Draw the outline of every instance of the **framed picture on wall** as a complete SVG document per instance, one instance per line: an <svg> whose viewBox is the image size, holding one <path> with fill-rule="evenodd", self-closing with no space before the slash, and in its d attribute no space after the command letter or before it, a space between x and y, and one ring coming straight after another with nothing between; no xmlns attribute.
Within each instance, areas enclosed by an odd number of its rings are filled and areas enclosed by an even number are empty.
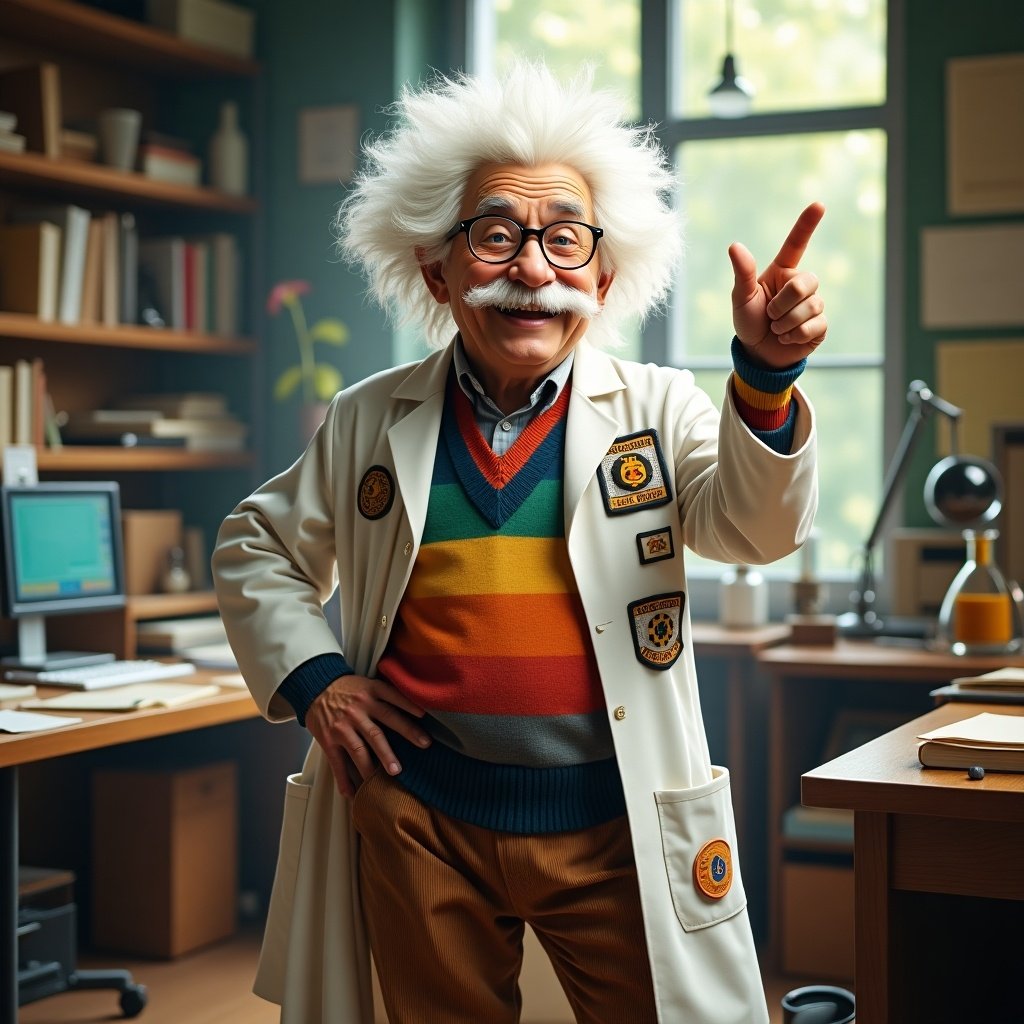
<svg viewBox="0 0 1024 1024"><path fill-rule="evenodd" d="M1004 502L1003 511L996 524L1001 532L996 551L1000 567L1008 579L1024 584L1024 421L1014 424L999 423L992 427L992 446L994 462L1002 477L1004 488Z"/></svg>
<svg viewBox="0 0 1024 1024"><path fill-rule="evenodd" d="M1024 87L1024 53L979 57L949 59L947 63L947 201L949 214L1024 213Z"/></svg>

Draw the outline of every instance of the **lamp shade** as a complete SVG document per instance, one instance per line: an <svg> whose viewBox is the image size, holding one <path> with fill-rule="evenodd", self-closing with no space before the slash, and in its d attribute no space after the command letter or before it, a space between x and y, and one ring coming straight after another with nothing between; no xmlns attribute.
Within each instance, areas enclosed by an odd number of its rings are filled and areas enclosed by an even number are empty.
<svg viewBox="0 0 1024 1024"><path fill-rule="evenodd" d="M713 116L720 118L738 118L748 115L755 91L747 80L737 75L735 57L729 52L724 58L720 80L708 94L708 102Z"/></svg>

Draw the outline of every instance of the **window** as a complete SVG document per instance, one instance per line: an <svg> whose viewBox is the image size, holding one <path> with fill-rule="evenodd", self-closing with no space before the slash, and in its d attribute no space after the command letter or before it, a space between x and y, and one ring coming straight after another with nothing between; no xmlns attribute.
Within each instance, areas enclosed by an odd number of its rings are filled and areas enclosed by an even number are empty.
<svg viewBox="0 0 1024 1024"><path fill-rule="evenodd" d="M711 118L706 96L719 77L726 46L726 0L469 0L474 71L500 71L512 54L543 57L556 72L569 75L588 58L598 65L597 81L635 99L639 120L657 122L662 143L677 163L687 243L685 261L668 317L650 319L636 347L638 357L690 368L718 405L724 399L731 333L729 243L742 240L762 267L770 262L800 211L812 200L823 200L827 211L804 261L819 274L830 323L829 337L801 381L815 403L821 446L818 569L827 574L850 575L878 509L883 471L883 404L886 324L894 319L887 302L885 253L892 251L886 200L889 156L887 0L733 0L733 48L740 72L756 90L751 115L729 121ZM779 565L795 568L798 555ZM700 561L689 558L691 574Z"/></svg>

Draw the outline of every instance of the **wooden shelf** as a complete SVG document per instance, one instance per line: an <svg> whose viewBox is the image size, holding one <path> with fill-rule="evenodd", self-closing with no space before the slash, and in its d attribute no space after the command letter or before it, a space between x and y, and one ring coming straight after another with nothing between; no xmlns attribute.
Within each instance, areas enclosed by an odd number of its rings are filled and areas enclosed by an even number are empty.
<svg viewBox="0 0 1024 1024"><path fill-rule="evenodd" d="M201 354L252 356L258 352L258 342L248 338L233 338L198 333L129 325L114 326L92 325L69 325L42 321L31 315L0 312L0 338L137 349L157 351L177 351Z"/></svg>
<svg viewBox="0 0 1024 1024"><path fill-rule="evenodd" d="M170 617L217 612L218 608L215 594L212 590L191 592L180 594L153 594L132 596L127 599L126 616L131 621L138 621Z"/></svg>
<svg viewBox="0 0 1024 1024"><path fill-rule="evenodd" d="M68 193L104 199L120 205L169 206L248 216L258 211L260 205L253 197L232 195L210 188L178 185L152 179L133 171L125 171L99 164L49 157L39 153L16 153L0 152L0 182L10 186Z"/></svg>
<svg viewBox="0 0 1024 1024"><path fill-rule="evenodd" d="M66 446L59 449L37 449L37 464L40 472L133 472L230 469L252 466L253 456L248 452L197 452L176 448L151 447L131 448L92 446Z"/></svg>
<svg viewBox="0 0 1024 1024"><path fill-rule="evenodd" d="M184 77L252 77L261 73L262 67L257 61L241 58L182 39L160 29L66 0L0 0L0 28L7 34L34 41L69 52L110 59L125 66L142 68L147 71Z"/></svg>

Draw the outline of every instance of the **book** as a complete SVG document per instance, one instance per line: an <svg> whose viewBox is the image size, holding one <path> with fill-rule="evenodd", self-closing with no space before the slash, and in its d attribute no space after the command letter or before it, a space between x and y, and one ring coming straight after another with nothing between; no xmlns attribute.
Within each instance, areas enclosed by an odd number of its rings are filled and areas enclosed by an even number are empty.
<svg viewBox="0 0 1024 1024"><path fill-rule="evenodd" d="M1020 688L1024 688L1024 667L1005 667L975 676L965 677L958 677L952 680L951 684L963 689L969 689Z"/></svg>
<svg viewBox="0 0 1024 1024"><path fill-rule="evenodd" d="M13 442L14 420L14 370L12 366L6 365L0 365L0 452Z"/></svg>
<svg viewBox="0 0 1024 1024"><path fill-rule="evenodd" d="M27 140L25 136L12 132L0 131L0 151L20 153L26 150Z"/></svg>
<svg viewBox="0 0 1024 1024"><path fill-rule="evenodd" d="M143 291L146 296L146 302L154 307L166 326L175 330L186 330L186 269L185 240L179 237L140 240L138 249L139 269L140 306L143 302Z"/></svg>
<svg viewBox="0 0 1024 1024"><path fill-rule="evenodd" d="M137 645L140 650L177 654L188 648L226 642L226 635L222 621L218 615L210 615L198 617L139 621L136 628Z"/></svg>
<svg viewBox="0 0 1024 1024"><path fill-rule="evenodd" d="M87 238L86 254L83 275L82 298L80 314L80 324L97 324L100 320L102 298L103 226L102 219L97 216L91 216Z"/></svg>
<svg viewBox="0 0 1024 1024"><path fill-rule="evenodd" d="M19 705L22 709L51 710L130 711L161 707L175 707L219 694L219 686L196 684L153 681L113 687L107 689L79 691L49 698L22 700Z"/></svg>
<svg viewBox="0 0 1024 1024"><path fill-rule="evenodd" d="M979 765L987 770L1016 772L1024 770L1024 716L1008 715L985 712L964 720L952 723L919 735L918 759L924 767L963 768Z"/></svg>
<svg viewBox="0 0 1024 1024"><path fill-rule="evenodd" d="M118 321L123 324L134 324L138 322L138 304L139 242L135 216L130 212L122 212L118 217L118 261L119 281L118 298Z"/></svg>
<svg viewBox="0 0 1024 1024"><path fill-rule="evenodd" d="M88 210L72 204L62 204L42 207L25 207L13 210L12 219L18 223L49 222L58 225L61 231L61 248L59 272L59 288L57 304L57 320L61 323L72 325L77 324L80 319L86 254L91 216Z"/></svg>
<svg viewBox="0 0 1024 1024"><path fill-rule="evenodd" d="M0 109L0 132L13 132L17 126L17 115L9 111Z"/></svg>
<svg viewBox="0 0 1024 1024"><path fill-rule="evenodd" d="M142 174L151 179L184 186L194 187L200 185L202 165L200 159L192 154L181 150L161 145L144 143L139 149L139 168Z"/></svg>
<svg viewBox="0 0 1024 1024"><path fill-rule="evenodd" d="M60 135L62 119L59 66L51 61L0 70L0 107L16 116L19 133L26 137L26 149L53 157L60 157Z"/></svg>
<svg viewBox="0 0 1024 1024"><path fill-rule="evenodd" d="M229 644L225 641L220 643L199 645L188 648L182 655L198 667L213 668L237 668L237 661Z"/></svg>
<svg viewBox="0 0 1024 1024"><path fill-rule="evenodd" d="M193 438L197 437L244 438L247 432L247 425L231 417L189 418L143 417L127 420L106 421L98 420L89 412L71 415L65 427L66 436L74 438L88 432L93 437L114 436L127 432L135 433L141 436Z"/></svg>
<svg viewBox="0 0 1024 1024"><path fill-rule="evenodd" d="M0 683L0 701L5 701L27 699L35 696L37 692L37 688L35 684L29 683Z"/></svg>
<svg viewBox="0 0 1024 1024"><path fill-rule="evenodd" d="M34 315L44 322L51 322L56 318L61 250L61 229L53 223L41 222L0 225L0 310Z"/></svg>
<svg viewBox="0 0 1024 1024"><path fill-rule="evenodd" d="M98 138L93 132L63 128L60 133L60 152L63 159L84 162L95 162L98 151Z"/></svg>
<svg viewBox="0 0 1024 1024"><path fill-rule="evenodd" d="M212 418L221 417L228 414L227 398L222 392L173 392L153 394L131 394L115 400L117 409L96 410L97 415L101 413L112 418L118 414L131 414L143 410L174 418Z"/></svg>
<svg viewBox="0 0 1024 1024"><path fill-rule="evenodd" d="M33 397L32 378L32 363L26 359L17 359L14 369L13 443L17 445L32 445L32 430L33 416L32 401Z"/></svg>
<svg viewBox="0 0 1024 1024"><path fill-rule="evenodd" d="M121 305L121 262L119 253L120 243L120 218L116 212L108 212L102 215L102 257L101 280L101 307L100 314L101 322L106 326L116 326L120 323Z"/></svg>

